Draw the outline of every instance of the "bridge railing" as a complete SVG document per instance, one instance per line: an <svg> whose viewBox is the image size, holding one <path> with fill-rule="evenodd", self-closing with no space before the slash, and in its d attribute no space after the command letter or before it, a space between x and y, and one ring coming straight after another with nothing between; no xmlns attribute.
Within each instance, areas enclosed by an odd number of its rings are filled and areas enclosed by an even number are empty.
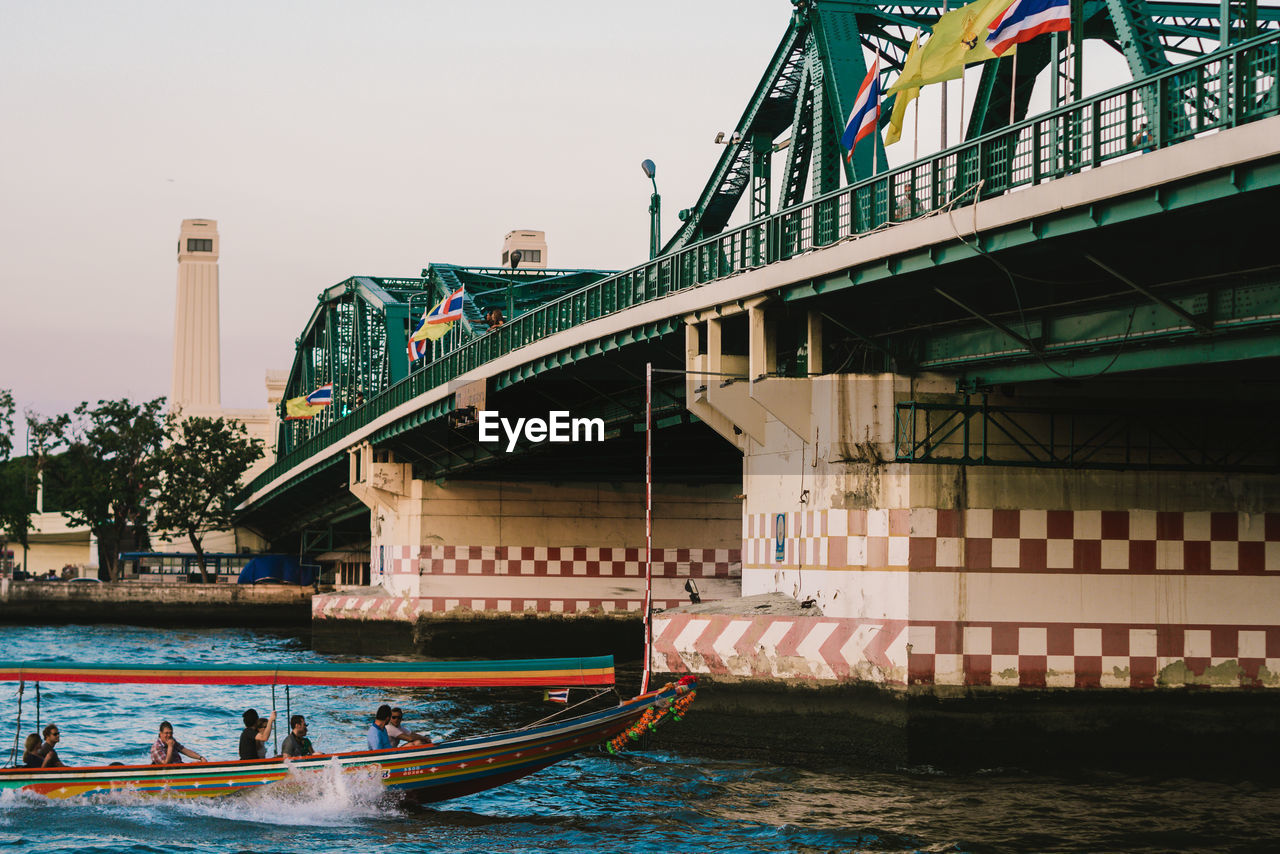
<svg viewBox="0 0 1280 854"><path fill-rule="evenodd" d="M1202 134L1280 114L1280 33L1273 32L1023 121L667 254L568 294L520 316L428 364L290 450L254 480L248 492L257 491L303 461L407 401L510 352L570 328L685 289L701 285L963 204L1085 171L1113 160L1180 143Z"/></svg>

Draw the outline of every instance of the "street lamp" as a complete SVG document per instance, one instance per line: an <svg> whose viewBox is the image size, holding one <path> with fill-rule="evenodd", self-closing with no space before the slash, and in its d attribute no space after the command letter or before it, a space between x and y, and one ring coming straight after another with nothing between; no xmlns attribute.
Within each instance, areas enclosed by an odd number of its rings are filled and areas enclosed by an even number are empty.
<svg viewBox="0 0 1280 854"><path fill-rule="evenodd" d="M649 208L650 218L650 250L649 255L651 259L656 257L659 251L660 220L661 202L656 185L656 166L652 160L646 158L641 164L644 174L651 180L653 187Z"/></svg>

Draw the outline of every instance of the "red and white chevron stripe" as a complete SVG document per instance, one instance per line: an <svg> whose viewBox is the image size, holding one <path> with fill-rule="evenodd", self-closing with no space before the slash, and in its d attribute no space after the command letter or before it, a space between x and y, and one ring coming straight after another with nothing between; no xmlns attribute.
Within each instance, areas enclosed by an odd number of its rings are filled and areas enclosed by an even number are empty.
<svg viewBox="0 0 1280 854"><path fill-rule="evenodd" d="M912 685L996 686L1030 688L1148 688L1198 685L1225 688L1280 688L1280 627L1261 625L1176 625L1093 623L910 621L889 619L673 614L654 616L654 665L657 672L708 674L712 676L821 683L868 682L897 687Z"/></svg>
<svg viewBox="0 0 1280 854"><path fill-rule="evenodd" d="M642 598L614 599L566 597L554 598L532 598L398 597L387 595L351 595L338 593L317 595L312 598L312 620L365 620L412 621L427 615L439 616L457 612L506 614L579 615L629 614L639 616L643 606ZM688 603L686 599L655 599L655 608L674 608Z"/></svg>
<svg viewBox="0 0 1280 854"><path fill-rule="evenodd" d="M702 673L734 677L828 681L867 681L905 684L907 672L906 621L794 617L677 614L654 616L654 666L657 671L676 673Z"/></svg>

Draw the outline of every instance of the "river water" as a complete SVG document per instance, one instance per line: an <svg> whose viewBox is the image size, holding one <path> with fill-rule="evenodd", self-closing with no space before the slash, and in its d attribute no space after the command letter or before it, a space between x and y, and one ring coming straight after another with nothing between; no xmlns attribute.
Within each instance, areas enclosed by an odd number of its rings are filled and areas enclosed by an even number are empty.
<svg viewBox="0 0 1280 854"><path fill-rule="evenodd" d="M396 800L377 785L335 775L284 795L265 791L222 800L184 801L121 797L63 802L7 793L0 800L0 849L30 852L542 852L843 852L1280 851L1280 786L1273 781L1165 779L1113 773L1052 777L1005 768L955 776L923 768L868 772L853 768L821 771L701 758L658 749L620 758L589 752L501 789L431 806ZM208 757L234 758L242 710L251 705L264 712L273 706L270 688L217 686L113 686L48 684L40 690L40 723L58 723L63 737L58 751L68 764L143 761L161 719L172 721L178 741ZM167 630L112 626L0 627L0 659L16 660L57 658L82 662L253 662L326 660L295 635L247 630ZM289 705L307 716L312 739L321 750L357 749L377 704L403 705L412 724L437 736L477 733L535 719L546 712L538 691L468 691L303 688L290 691ZM0 721L12 735L17 711L17 685L0 683ZM35 696L29 685L22 706L22 731L35 731ZM285 692L278 688L275 701L283 716Z"/></svg>

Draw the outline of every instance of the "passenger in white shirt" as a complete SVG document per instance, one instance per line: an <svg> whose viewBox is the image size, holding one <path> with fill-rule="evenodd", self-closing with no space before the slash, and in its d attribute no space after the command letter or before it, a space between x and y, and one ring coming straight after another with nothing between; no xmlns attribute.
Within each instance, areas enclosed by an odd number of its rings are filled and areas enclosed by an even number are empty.
<svg viewBox="0 0 1280 854"><path fill-rule="evenodd" d="M390 739L392 747L397 747L402 743L407 744L416 743L427 744L431 742L430 736L426 734L421 734L402 728L403 712L401 708L397 707L391 710L390 720L386 727L386 732Z"/></svg>

